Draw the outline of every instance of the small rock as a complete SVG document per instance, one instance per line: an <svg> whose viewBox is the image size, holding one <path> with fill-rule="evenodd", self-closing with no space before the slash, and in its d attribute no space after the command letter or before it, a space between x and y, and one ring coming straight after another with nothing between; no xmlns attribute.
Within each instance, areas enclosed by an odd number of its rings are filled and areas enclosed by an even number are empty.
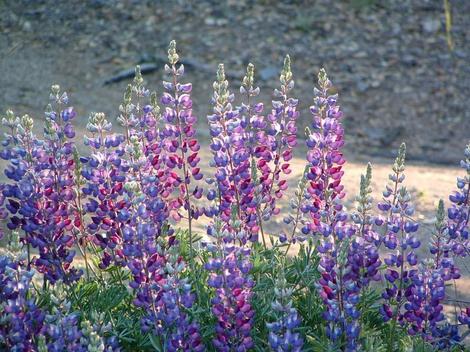
<svg viewBox="0 0 470 352"><path fill-rule="evenodd" d="M425 33L433 33L437 32L440 28L441 24L439 19L433 18L428 18L422 21L422 27Z"/></svg>
<svg viewBox="0 0 470 352"><path fill-rule="evenodd" d="M467 57L467 53L466 51L457 49L457 50L454 51L454 54L457 56L455 57L461 58L463 59Z"/></svg>
<svg viewBox="0 0 470 352"><path fill-rule="evenodd" d="M366 136L372 141L370 142L375 142L384 147L388 147L404 132L404 128L400 126L401 127L392 127L388 128L374 127L369 128L364 131Z"/></svg>
<svg viewBox="0 0 470 352"><path fill-rule="evenodd" d="M22 24L24 25L22 26L24 31L29 32L30 32L32 28L31 23L32 22L26 21Z"/></svg>
<svg viewBox="0 0 470 352"><path fill-rule="evenodd" d="M228 22L228 20L223 18L219 18L217 19L213 17L207 17L204 21L206 25L211 26L223 26L227 24Z"/></svg>
<svg viewBox="0 0 470 352"><path fill-rule="evenodd" d="M211 26L217 25L216 24L216 19L212 17L207 17L204 21L206 25Z"/></svg>
<svg viewBox="0 0 470 352"><path fill-rule="evenodd" d="M354 58L365 58L369 56L369 54L365 51L357 51L359 52L355 52L353 55Z"/></svg>
<svg viewBox="0 0 470 352"><path fill-rule="evenodd" d="M279 72L278 68L277 68L273 66L269 66L264 68L260 71L260 76L262 80L266 80L265 81L270 79L276 77Z"/></svg>
<svg viewBox="0 0 470 352"><path fill-rule="evenodd" d="M357 81L356 84L357 89L361 92L364 92L368 90L370 86L369 85L365 80L361 79Z"/></svg>
<svg viewBox="0 0 470 352"><path fill-rule="evenodd" d="M401 57L401 62L406 65L408 66L412 66L412 67L417 65L417 60L411 55L403 55L405 56Z"/></svg>

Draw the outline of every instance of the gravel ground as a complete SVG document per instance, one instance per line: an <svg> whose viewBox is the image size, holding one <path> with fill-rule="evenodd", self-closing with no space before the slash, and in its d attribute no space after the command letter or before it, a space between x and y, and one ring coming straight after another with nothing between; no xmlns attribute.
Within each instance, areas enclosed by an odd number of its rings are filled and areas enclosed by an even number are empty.
<svg viewBox="0 0 470 352"><path fill-rule="evenodd" d="M268 102L276 85L283 58L287 52L292 56L296 85L295 92L301 100L302 124L307 126L314 78L320 67L325 66L338 89L346 116L348 150L352 155L389 156L401 141L406 141L411 159L456 165L470 136L470 110L465 107L470 91L470 1L451 0L453 52L447 47L445 31L445 14L442 0L366 0L254 1L242 0L216 1L143 1L93 0L89 1L17 0L0 1L0 86L0 112L11 106L19 113L28 113L39 119L46 103L50 84L58 83L69 91L73 103L82 117L83 126L90 111L103 111L114 117L127 81L104 86L105 81L119 72L140 63L155 62L160 68L169 40L176 39L182 56L196 65L187 65L188 78L194 82L196 112L204 123L217 63L224 62L233 75L232 87L237 87L247 62L254 62L263 100ZM162 69L146 76L149 86L161 92Z"/></svg>

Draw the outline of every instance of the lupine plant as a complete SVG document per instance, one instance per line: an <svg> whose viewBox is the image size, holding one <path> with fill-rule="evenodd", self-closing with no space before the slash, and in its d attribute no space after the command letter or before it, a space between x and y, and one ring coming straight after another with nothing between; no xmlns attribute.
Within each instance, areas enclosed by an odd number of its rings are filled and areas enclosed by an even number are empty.
<svg viewBox="0 0 470 352"><path fill-rule="evenodd" d="M450 206L440 200L434 225L429 228L416 222L410 192L405 186L405 144L401 145L381 199L372 194L372 167L370 163L361 179L354 209L350 209L342 179L346 171L343 150L346 140L337 90L323 69L318 74L306 130L305 165L288 205L288 213L282 214L282 199L289 196L288 184L293 170L291 162L301 129L290 56L286 56L271 104L262 103L253 63L248 65L237 95L231 92L223 63L218 68L212 94L212 111L207 117L210 140L198 142L198 123L193 111L192 84L183 81L184 69L174 41L170 42L162 92L150 92L138 66L133 80L126 88L115 119L100 112L91 113L81 142L74 129L75 110L68 105L68 96L57 84L51 87L40 137L32 123L41 116L17 116L9 109L2 119L4 136L0 153L6 178L0 183L0 241L0 351L237 351L463 351L470 331L470 309L455 295L469 252L470 190L470 143L461 164L466 173L457 180L457 190L449 196ZM195 224L203 217L208 217L206 231L198 235ZM417 254L428 240L428 255ZM205 155L200 146L207 146L210 152ZM204 158L210 159L203 173ZM113 120L121 126L113 131Z"/></svg>

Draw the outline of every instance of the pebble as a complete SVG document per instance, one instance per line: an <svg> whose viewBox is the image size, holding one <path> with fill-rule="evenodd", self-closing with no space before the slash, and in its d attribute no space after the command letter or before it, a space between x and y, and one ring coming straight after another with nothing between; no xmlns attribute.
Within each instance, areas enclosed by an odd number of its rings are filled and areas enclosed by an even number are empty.
<svg viewBox="0 0 470 352"><path fill-rule="evenodd" d="M440 29L441 25L440 20L435 18L426 18L422 23L422 27L424 31L425 32L430 34L433 33L437 32Z"/></svg>

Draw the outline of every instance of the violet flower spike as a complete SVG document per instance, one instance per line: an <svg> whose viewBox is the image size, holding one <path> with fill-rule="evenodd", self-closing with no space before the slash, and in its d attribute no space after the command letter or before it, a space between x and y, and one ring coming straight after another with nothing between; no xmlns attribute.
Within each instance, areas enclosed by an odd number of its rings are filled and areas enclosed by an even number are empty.
<svg viewBox="0 0 470 352"><path fill-rule="evenodd" d="M165 70L171 77L171 81L163 84L166 92L162 96L161 101L164 106L163 118L164 126L160 134L162 139L162 145L164 153L164 162L167 169L165 172L172 182L166 182L166 187L171 191L165 191L165 196L173 191L177 193L175 197L164 198L168 203L170 213L174 220L178 220L183 216L179 210L181 206L185 211L188 224L190 247L190 257L193 258L193 240L192 221L202 215L202 210L195 206L194 200L202 198L203 189L197 186L191 191L189 182L201 180L203 175L198 165L200 160L199 153L200 146L195 134L195 129L197 118L193 115L191 93L192 87L191 83L182 84L178 81L184 73L184 67L181 63L178 67L179 56L176 51L176 42L171 40L168 51L169 65L165 65Z"/></svg>
<svg viewBox="0 0 470 352"><path fill-rule="evenodd" d="M208 199L216 202L217 206L214 210L206 213L212 215L218 214L221 220L225 222L225 228L230 228L232 216L241 221L247 237L242 241L257 241L258 226L257 225L256 206L252 196L253 185L251 180L252 172L249 155L244 147L239 127L240 123L239 111L232 109L234 97L228 89L228 83L225 77L224 66L220 64L217 73L217 79L214 83L214 91L212 101L214 105L213 114L208 116L212 141L210 146L213 156L212 166L216 169L214 178L207 180L216 187L208 192Z"/></svg>
<svg viewBox="0 0 470 352"><path fill-rule="evenodd" d="M117 215L128 205L121 199L123 192L123 187L129 171L129 166L124 159L125 149L125 136L111 133L112 125L106 118L105 113L91 113L86 127L89 133L85 138L85 144L91 148L91 156L82 159L82 176L86 180L82 190L83 194L87 196L88 200L84 207L85 211L91 216L91 221L86 228L93 237L93 243L102 249L102 259L100 265L101 269L108 267L112 263L122 266L126 260L122 250L122 232L121 223L126 220Z"/></svg>
<svg viewBox="0 0 470 352"><path fill-rule="evenodd" d="M277 200L281 199L287 189L287 180L281 176L291 174L289 161L293 158L293 149L297 144L296 136L297 132L296 122L300 114L297 110L298 100L290 96L290 92L294 87L294 82L292 73L290 56L288 54L284 60L284 65L280 77L281 88L274 91L274 97L280 100L273 100L271 113L267 115L267 130L260 142L256 152L261 157L258 166L261 171L260 181L263 186L262 196L263 204L262 214L265 221L273 215L279 214L280 210L276 205ZM272 167L268 166L272 161Z"/></svg>
<svg viewBox="0 0 470 352"><path fill-rule="evenodd" d="M305 195L305 205L310 213L310 220L305 235L321 235L317 249L320 254L319 270L322 278L315 284L326 307L323 317L328 323L326 332L333 346L338 346L343 335L346 339L346 348L352 352L359 348L357 341L360 330L358 322L359 313L355 306L358 301L358 295L359 285L347 277L349 248L354 229L346 224L347 215L343 211L341 200L345 195L341 181L343 174L342 167L345 162L341 149L344 144L344 132L340 122L342 113L337 103L337 95L330 95L332 85L323 68L318 74L318 87L314 91L314 104L310 109L313 116L312 130L307 129L308 164L307 181L307 191Z"/></svg>
<svg viewBox="0 0 470 352"><path fill-rule="evenodd" d="M215 290L215 294L211 301L213 305L212 311L217 320L215 330L216 336L213 340L213 344L217 351L225 352L238 351L247 351L254 347L253 337L251 336L255 312L251 304L252 292L254 282L249 273L252 267L250 260L250 249L236 244L246 237L241 228L242 224L238 219L233 223L230 229L226 228L223 222L216 218L214 226L210 227L209 232L216 242L209 248L213 253L212 258L206 263L205 268L211 272L207 284ZM240 230L234 233L231 228Z"/></svg>
<svg viewBox="0 0 470 352"><path fill-rule="evenodd" d="M383 243L389 253L384 260L387 267L384 276L387 286L382 295L384 302L381 311L385 321L391 321L389 332L389 346L393 346L394 331L398 322L408 318L412 321L413 317L404 313L406 297L410 295L415 286L412 279L416 274L418 262L416 250L421 245L415 234L418 229L418 224L411 219L415 209L411 203L411 195L403 184L404 178L406 147L403 142L399 149L398 155L393 166L393 173L388 176L393 185L387 185L383 195L383 201L378 204L379 209L387 214L384 221L378 217L376 224L384 226L385 233L383 239Z"/></svg>

